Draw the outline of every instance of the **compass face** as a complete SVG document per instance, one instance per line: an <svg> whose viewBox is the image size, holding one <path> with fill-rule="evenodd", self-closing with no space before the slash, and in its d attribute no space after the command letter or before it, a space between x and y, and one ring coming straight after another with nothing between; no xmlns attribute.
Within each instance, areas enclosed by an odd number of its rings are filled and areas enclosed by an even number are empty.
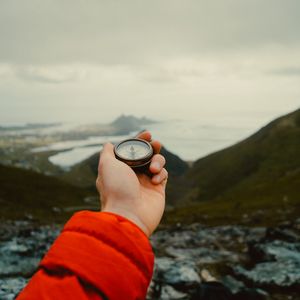
<svg viewBox="0 0 300 300"><path fill-rule="evenodd" d="M115 146L115 153L116 157L129 165L133 167L137 166L144 165L149 162L153 154L153 150L151 145L147 142L143 140L139 139L129 139L122 142Z"/></svg>

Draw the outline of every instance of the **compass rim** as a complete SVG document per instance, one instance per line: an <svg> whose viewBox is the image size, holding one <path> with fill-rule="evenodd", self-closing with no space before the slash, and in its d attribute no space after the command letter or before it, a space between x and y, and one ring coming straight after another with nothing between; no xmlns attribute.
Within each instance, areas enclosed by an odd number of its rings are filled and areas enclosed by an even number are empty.
<svg viewBox="0 0 300 300"><path fill-rule="evenodd" d="M134 167L142 166L147 164L154 153L152 145L147 141L139 138L130 138L122 141L115 145L114 150L115 156L119 158L119 160L120 160L126 163L127 161L129 166ZM137 141L147 145L149 151L148 152L146 155L138 159L132 159L125 157L122 155L118 153L118 148L124 143L129 142L131 141Z"/></svg>

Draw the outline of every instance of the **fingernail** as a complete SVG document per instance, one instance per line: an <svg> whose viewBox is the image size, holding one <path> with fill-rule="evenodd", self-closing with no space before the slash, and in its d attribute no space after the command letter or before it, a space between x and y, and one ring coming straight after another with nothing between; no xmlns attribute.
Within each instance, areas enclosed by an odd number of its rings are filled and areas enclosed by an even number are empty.
<svg viewBox="0 0 300 300"><path fill-rule="evenodd" d="M158 184L161 180L161 177L162 176L158 175L155 177L155 180Z"/></svg>
<svg viewBox="0 0 300 300"><path fill-rule="evenodd" d="M159 170L160 168L161 167L159 162L153 162L152 164L152 168Z"/></svg>

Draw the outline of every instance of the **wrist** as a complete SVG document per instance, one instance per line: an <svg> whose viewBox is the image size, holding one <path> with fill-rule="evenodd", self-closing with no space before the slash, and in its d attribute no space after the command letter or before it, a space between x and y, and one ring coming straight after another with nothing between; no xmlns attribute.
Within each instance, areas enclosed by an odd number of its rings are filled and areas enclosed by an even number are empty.
<svg viewBox="0 0 300 300"><path fill-rule="evenodd" d="M147 227L141 220L138 216L129 210L121 207L103 207L102 212L112 213L123 217L127 219L136 225L139 229L143 231L147 237L150 237L151 233L150 231Z"/></svg>

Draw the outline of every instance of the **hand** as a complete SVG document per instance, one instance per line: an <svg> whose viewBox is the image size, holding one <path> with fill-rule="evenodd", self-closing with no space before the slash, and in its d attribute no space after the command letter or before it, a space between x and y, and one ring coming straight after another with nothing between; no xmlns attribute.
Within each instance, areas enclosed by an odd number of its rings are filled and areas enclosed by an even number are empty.
<svg viewBox="0 0 300 300"><path fill-rule="evenodd" d="M157 141L153 141L151 144L156 154L153 157L149 169L153 176L152 178L144 174L136 174L129 166L115 158L113 145L109 143L105 145L101 153L98 169L98 177L96 182L96 186L100 194L102 211L115 213L124 217L132 221L144 231L149 237L158 225L162 217L165 205L165 191L168 174L164 167L165 163L165 159L162 155L158 154L162 145ZM151 135L147 130L136 137L151 142Z"/></svg>

